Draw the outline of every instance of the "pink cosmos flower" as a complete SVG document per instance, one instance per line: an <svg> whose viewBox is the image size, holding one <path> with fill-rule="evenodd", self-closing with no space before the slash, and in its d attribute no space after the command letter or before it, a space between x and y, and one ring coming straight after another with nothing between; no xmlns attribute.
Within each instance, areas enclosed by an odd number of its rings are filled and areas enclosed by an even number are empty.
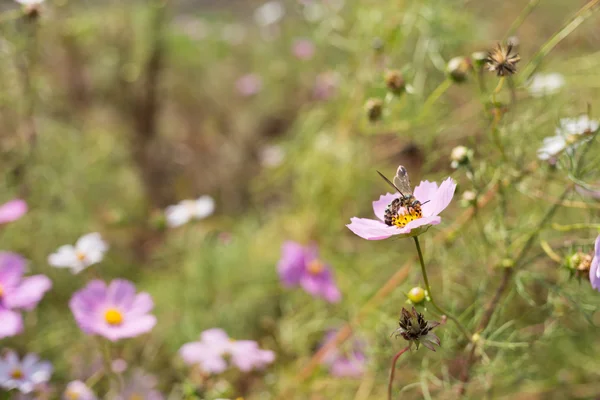
<svg viewBox="0 0 600 400"><path fill-rule="evenodd" d="M139 336L152 330L157 321L155 316L149 314L153 307L153 301L150 295L144 292L136 294L135 286L127 280L115 279L107 286L103 281L97 280L92 281L84 288L74 294L69 303L70 308L79 326L85 333L99 335L112 341Z"/></svg>
<svg viewBox="0 0 600 400"><path fill-rule="evenodd" d="M2 358L0 358L0 387L7 390L16 389L22 393L30 393L35 389L37 385L47 382L50 378L53 369L51 363L44 361L40 361L37 355L33 354L27 354L21 361L15 352L10 351Z"/></svg>
<svg viewBox="0 0 600 400"><path fill-rule="evenodd" d="M594 252L594 256L591 263L589 274L590 281L592 286L595 290L600 291L600 234L596 239L595 243Z"/></svg>
<svg viewBox="0 0 600 400"><path fill-rule="evenodd" d="M388 238L395 235L401 235L401 237L409 237L418 235L422 233L432 225L436 225L440 223L441 219L439 215L449 204L453 197L456 186L456 184L450 177L443 181L439 187L436 182L422 181L414 190L413 196L421 203L422 215L420 216L409 214L407 210L403 207L406 218L410 221L403 226L388 226L384 221L385 210L393 200L400 197L399 193L392 194L388 193L384 195L380 196L379 200L373 202L373 208L375 215L379 219L351 218L351 223L346 226L357 235L368 240L380 240Z"/></svg>
<svg viewBox="0 0 600 400"><path fill-rule="evenodd" d="M0 206L0 224L11 222L17 220L23 216L27 212L28 208L26 202L20 199L16 199L8 202Z"/></svg>
<svg viewBox="0 0 600 400"><path fill-rule="evenodd" d="M185 362L190 365L198 365L204 372L218 374L224 372L228 367L228 361L235 367L244 372L248 372L254 369L262 369L274 361L275 357L273 351L260 349L257 342L248 340L234 340L229 337L226 332L218 328L212 328L201 333L200 341L184 344L179 351L179 353Z"/></svg>
<svg viewBox="0 0 600 400"><path fill-rule="evenodd" d="M314 56L315 50L315 46L311 40L305 39L298 39L293 43L292 50L293 54L297 59L305 61L310 59Z"/></svg>
<svg viewBox="0 0 600 400"><path fill-rule="evenodd" d="M0 252L0 338L17 335L23 331L23 323L21 315L17 310L31 310L37 305L44 295L52 286L50 279L43 275L38 275L27 277L23 277L25 270L26 263L25 259L16 253L4 252Z"/></svg>
<svg viewBox="0 0 600 400"><path fill-rule="evenodd" d="M329 265L325 264L318 256L318 250L316 246L309 246L305 247L293 241L286 241L282 247L282 255L277 267L280 278L284 286L289 287L300 286L307 292L313 296L322 298L331 303L339 302L341 299L341 294L334 281L333 274Z"/></svg>
<svg viewBox="0 0 600 400"><path fill-rule="evenodd" d="M354 339L348 343L348 347L344 349L335 348L328 351L322 361L324 364L328 365L330 374L337 377L343 377L360 378L364 373L366 368L367 360L364 350L364 343L356 339ZM327 333L323 341L323 345L331 341L336 334L336 331L332 330Z"/></svg>

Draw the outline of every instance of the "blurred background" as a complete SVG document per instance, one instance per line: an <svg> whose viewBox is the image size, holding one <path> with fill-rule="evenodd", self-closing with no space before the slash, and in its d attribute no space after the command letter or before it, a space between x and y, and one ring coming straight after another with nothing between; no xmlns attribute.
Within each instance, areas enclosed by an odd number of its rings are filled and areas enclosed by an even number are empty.
<svg viewBox="0 0 600 400"><path fill-rule="evenodd" d="M2 340L1 347L35 352L54 363L54 396L73 378L84 379L99 358L94 340L80 332L67 306L70 296L92 278L127 278L153 296L158 323L150 334L114 345L115 355L157 377L157 386L167 397L213 400L217 398L273 399L290 388L285 399L381 399L385 396L391 356L403 347L402 339L390 338L409 290L421 282L412 240L364 241L345 228L352 216L372 218L371 202L390 189L376 174L377 169L391 177L400 163L407 167L413 184L453 177L459 184L453 203L444 211L442 223L421 237L437 298L475 330L480 313L498 283L496 267L505 257L497 214L499 210L515 238L538 222L550 196L556 198L564 185L545 164L510 189L507 210L493 195L487 207L475 212L477 223L462 223L472 206L460 198L466 189L482 195L499 179L514 176L534 162L543 137L553 135L558 119L599 110L600 20L592 11L537 65L536 72L562 73L566 86L557 96L538 98L527 95L525 75L512 81L516 102L500 126L509 160L501 157L488 133L489 116L483 111L481 98L498 84L494 73L466 71L461 83L448 74L448 61L460 55L470 60L510 37L526 67L541 48L588 2L555 0L523 1L344 0L252 1L83 1L49 0L25 12L19 4L4 1L0 18L0 94L1 202L23 197L29 204L28 216L0 230L3 248L26 256L31 273L44 273L54 284L37 309L27 314L25 334ZM599 394L598 293L573 279L537 247L526 273L519 274L489 333L494 342L476 368L466 397L526 399L598 398ZM211 327L224 328L232 337L252 339L276 352L276 362L264 371L249 374L229 373L207 384L180 361L176 350ZM437 328L443 347L435 353L420 350L401 361L396 383L404 399L455 398L466 347L454 325ZM408 261L410 270L397 286L352 324L354 335L366 343L368 367L360 378L337 378L321 365L306 379L297 379L327 332L355 319L367 301ZM330 304L280 284L276 267L284 240L318 244L323 259L331 265L343 297L340 303ZM99 231L111 247L103 262L78 275L48 266L47 255L86 233ZM205 194L215 199L215 215L177 228L168 228L163 213L167 206ZM590 252L596 234L591 230L544 235L563 257L580 248ZM590 206L560 210L558 223L597 220L598 202L575 193L568 198ZM463 171L450 168L450 151L460 144L474 149L477 189ZM391 94L385 72L391 69L402 76L402 94ZM508 90L498 96L506 105L511 101Z"/></svg>

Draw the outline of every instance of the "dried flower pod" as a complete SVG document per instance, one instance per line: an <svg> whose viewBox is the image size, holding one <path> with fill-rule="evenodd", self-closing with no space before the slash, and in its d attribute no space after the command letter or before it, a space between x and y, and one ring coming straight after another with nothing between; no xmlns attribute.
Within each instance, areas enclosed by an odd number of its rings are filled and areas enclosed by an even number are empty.
<svg viewBox="0 0 600 400"><path fill-rule="evenodd" d="M384 79L387 87L391 92L398 95L403 93L405 90L405 81L401 72L397 70L387 70L384 75Z"/></svg>
<svg viewBox="0 0 600 400"><path fill-rule="evenodd" d="M466 58L461 56L452 58L447 64L446 71L450 79L456 83L461 83L467 80L469 71L472 67L470 60Z"/></svg>
<svg viewBox="0 0 600 400"><path fill-rule="evenodd" d="M401 315L399 322L399 327L395 332L397 336L401 336L412 344L414 342L418 350L419 345L422 344L430 350L435 351L434 345L440 346L440 341L438 337L431 332L434 328L438 326L439 322L426 321L423 315L420 313L413 307L410 312L404 308L402 308Z"/></svg>
<svg viewBox="0 0 600 400"><path fill-rule="evenodd" d="M380 120L382 116L383 110L383 103L380 99L372 98L367 100L365 104L365 110L367 114L369 121L374 122Z"/></svg>
<svg viewBox="0 0 600 400"><path fill-rule="evenodd" d="M498 43L495 49L491 50L488 54L487 61L487 69L490 71L495 71L498 77L499 76L513 75L516 71L516 65L520 60L520 56L517 54L511 54L514 46L511 42L505 47L499 43Z"/></svg>

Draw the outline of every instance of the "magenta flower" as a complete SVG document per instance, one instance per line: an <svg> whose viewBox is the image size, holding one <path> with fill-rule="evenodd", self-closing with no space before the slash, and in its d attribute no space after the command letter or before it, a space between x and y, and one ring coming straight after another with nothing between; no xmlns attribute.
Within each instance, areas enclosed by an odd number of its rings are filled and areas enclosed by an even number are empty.
<svg viewBox="0 0 600 400"><path fill-rule="evenodd" d="M23 277L25 270L26 263L25 259L16 253L4 252L0 252L0 338L17 335L23 331L23 322L19 310L31 310L37 305L44 295L52 286L50 279L43 275L36 275L28 277Z"/></svg>
<svg viewBox="0 0 600 400"><path fill-rule="evenodd" d="M300 60L307 60L311 59L314 55L315 51L315 47L312 41L305 39L298 39L293 43L292 50L295 57Z"/></svg>
<svg viewBox="0 0 600 400"><path fill-rule="evenodd" d="M364 342L354 339L346 344L349 346L345 349L334 348L328 351L325 355L322 362L329 367L330 374L337 377L344 377L359 378L364 374L366 367L367 361L364 349ZM330 331L324 336L323 345L331 341L336 334L336 331Z"/></svg>
<svg viewBox="0 0 600 400"><path fill-rule="evenodd" d="M0 224L11 222L17 220L23 216L27 212L28 208L26 202L20 199L16 199L3 204L0 207Z"/></svg>
<svg viewBox="0 0 600 400"><path fill-rule="evenodd" d="M136 294L135 286L127 280L115 279L107 286L103 281L97 280L92 281L84 288L74 294L69 303L70 308L78 325L85 333L102 336L112 341L139 336L152 330L157 321L155 316L149 314L153 307L153 301L150 295L144 292Z"/></svg>
<svg viewBox="0 0 600 400"><path fill-rule="evenodd" d="M449 204L453 197L456 185L452 178L446 178L439 187L436 182L422 181L414 190L413 196L421 203L422 212L420 216L410 212L405 207L401 207L399 214L403 217L397 219L395 224L390 226L384 222L385 210L393 200L401 197L400 193L382 195L378 200L373 202L373 209L378 220L353 217L347 227L358 236L368 240L381 240L396 235L403 237L417 236L427 230L429 226L439 224L441 220L439 215Z"/></svg>
<svg viewBox="0 0 600 400"><path fill-rule="evenodd" d="M295 242L287 241L282 245L282 255L277 267L280 278L284 286L289 287L300 286L307 292L313 296L322 298L331 303L339 302L341 299L341 294L334 281L333 274L329 265L325 264L318 256L318 250L316 246L310 246L304 247Z"/></svg>
<svg viewBox="0 0 600 400"><path fill-rule="evenodd" d="M600 291L600 234L596 239L595 243L594 252L594 256L591 263L590 268L589 275L590 281L592 286L595 290Z"/></svg>
<svg viewBox="0 0 600 400"><path fill-rule="evenodd" d="M235 367L244 372L248 372L255 369L262 369L274 361L275 356L272 351L260 349L257 342L248 340L234 340L229 337L226 332L218 328L214 328L201 332L200 341L184 344L179 351L179 353L185 362L190 365L198 365L204 372L218 374L224 372L228 367L228 361Z"/></svg>
<svg viewBox="0 0 600 400"><path fill-rule="evenodd" d="M37 355L33 354L27 354L21 361L15 352L10 351L2 358L0 358L0 387L7 390L16 389L22 393L31 393L37 386L46 382L50 379L53 369L51 363L44 361L40 361Z"/></svg>

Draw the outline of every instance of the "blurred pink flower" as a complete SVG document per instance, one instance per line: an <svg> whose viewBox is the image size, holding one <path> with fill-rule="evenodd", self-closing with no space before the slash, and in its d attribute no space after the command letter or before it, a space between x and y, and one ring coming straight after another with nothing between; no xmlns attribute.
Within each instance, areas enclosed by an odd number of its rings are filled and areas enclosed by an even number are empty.
<svg viewBox="0 0 600 400"><path fill-rule="evenodd" d="M136 294L136 287L128 280L115 279L107 286L103 281L97 280L92 281L84 288L74 294L69 303L70 308L79 326L85 333L100 335L112 341L139 336L152 330L157 321L155 316L149 314L154 305L151 296L147 293L143 292Z"/></svg>
<svg viewBox="0 0 600 400"><path fill-rule="evenodd" d="M595 290L600 291L600 234L596 239L595 243L594 252L594 256L591 263L590 268L589 275L590 281L592 286Z"/></svg>
<svg viewBox="0 0 600 400"><path fill-rule="evenodd" d="M81 381L76 380L69 383L67 386L63 395L63 400L97 400L97 397L87 385Z"/></svg>
<svg viewBox="0 0 600 400"><path fill-rule="evenodd" d="M364 374L366 367L367 360L364 351L364 343L356 338L347 343L348 348L344 350L336 347L328 351L323 358L322 363L328 365L330 374L337 377L346 377L359 378ZM326 334L322 344L324 346L333 339L337 332L333 330Z"/></svg>
<svg viewBox="0 0 600 400"><path fill-rule="evenodd" d="M163 394L156 390L157 381L155 377L140 370L136 370L128 381L127 380L121 394L116 396L115 400L131 400L135 399L154 400L163 400L164 398Z"/></svg>
<svg viewBox="0 0 600 400"><path fill-rule="evenodd" d="M323 72L316 77L315 84L313 88L313 97L317 100L326 100L332 97L335 93L338 87L339 83L339 77L333 72Z"/></svg>
<svg viewBox="0 0 600 400"><path fill-rule="evenodd" d="M0 358L0 387L7 390L16 389L22 393L29 393L33 391L37 385L46 382L50 379L53 369L51 363L44 361L40 361L37 355L31 353L26 355L21 361L18 356L14 351L10 351L2 358Z"/></svg>
<svg viewBox="0 0 600 400"><path fill-rule="evenodd" d="M235 367L244 372L248 372L254 369L262 369L274 361L275 357L273 351L260 349L257 342L248 340L233 340L222 330L218 328L212 328L201 333L200 341L184 344L179 351L179 353L185 362L190 365L198 365L204 372L217 374L225 371L228 367L228 361Z"/></svg>
<svg viewBox="0 0 600 400"><path fill-rule="evenodd" d="M236 87L239 94L245 97L249 97L255 95L261 91L262 87L262 81L260 77L256 74L250 73L252 74L247 74L239 78L236 82Z"/></svg>
<svg viewBox="0 0 600 400"><path fill-rule="evenodd" d="M333 274L329 265L325 264L318 256L318 250L316 246L309 246L305 247L293 241L286 241L282 247L282 255L277 267L280 278L284 286L291 287L299 285L307 292L313 296L322 298L329 302L335 303L341 301L341 294L334 281Z"/></svg>
<svg viewBox="0 0 600 400"><path fill-rule="evenodd" d="M416 236L425 231L429 226L438 224L442 221L438 214L443 211L449 204L453 197L456 186L456 184L450 177L443 181L439 187L436 182L422 181L414 190L414 196L422 205L422 216L407 214L412 220L402 227L394 226L388 226L384 221L385 210L392 201L401 196L399 193L390 194L390 193L380 196L379 200L373 202L373 209L378 220L353 217L347 227L358 236L368 240L380 240L388 238L395 235L400 235L404 237Z"/></svg>
<svg viewBox="0 0 600 400"><path fill-rule="evenodd" d="M307 39L297 39L293 44L292 51L294 55L297 59L303 60L307 60L311 59L314 55L315 51L315 46L313 42Z"/></svg>
<svg viewBox="0 0 600 400"><path fill-rule="evenodd" d="M27 212L28 208L26 202L20 199L16 199L8 202L0 206L0 224L11 222L17 220L23 216Z"/></svg>
<svg viewBox="0 0 600 400"><path fill-rule="evenodd" d="M50 279L43 275L36 275L28 277L23 277L25 270L26 263L25 259L16 253L4 252L0 252L0 338L17 335L23 331L23 323L22 318L18 310L31 310L37 305L44 295L52 286Z"/></svg>

